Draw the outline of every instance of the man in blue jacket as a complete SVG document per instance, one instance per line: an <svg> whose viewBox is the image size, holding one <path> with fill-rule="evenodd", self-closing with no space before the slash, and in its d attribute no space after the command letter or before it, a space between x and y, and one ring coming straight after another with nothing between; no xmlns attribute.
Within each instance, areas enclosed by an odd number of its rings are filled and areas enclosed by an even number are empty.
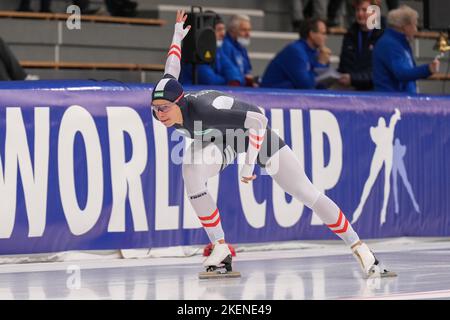
<svg viewBox="0 0 450 320"><path fill-rule="evenodd" d="M250 44L251 21L249 17L245 15L233 15L231 18L227 26L227 32L223 42L223 46L222 48L223 52L230 60L234 67L238 69L240 76L239 81L241 85L251 86L255 85L254 79L251 74L252 68L250 60L248 56L247 48Z"/></svg>
<svg viewBox="0 0 450 320"><path fill-rule="evenodd" d="M305 21L300 29L300 35L301 39L290 44L281 51L269 64L263 76L261 86L264 87L300 89L314 89L317 85L315 79L318 69L328 67L331 51L325 47L326 35L326 25L321 19L313 19Z"/></svg>
<svg viewBox="0 0 450 320"><path fill-rule="evenodd" d="M233 65L229 59L223 52L222 47L225 34L225 24L219 15L216 15L214 23L217 46L215 59L212 64L201 64L197 65L197 76L198 84L203 85L240 85L241 77L239 70ZM192 64L183 64L181 78L181 84L192 84Z"/></svg>
<svg viewBox="0 0 450 320"><path fill-rule="evenodd" d="M436 58L432 63L416 66L411 48L409 43L413 38L417 30L417 26L418 12L407 6L402 6L397 9L390 11L388 15L388 27L375 46L373 54L373 79L375 91L406 92L412 94L417 93L416 80L428 78L432 74L437 72L439 68L439 62Z"/></svg>

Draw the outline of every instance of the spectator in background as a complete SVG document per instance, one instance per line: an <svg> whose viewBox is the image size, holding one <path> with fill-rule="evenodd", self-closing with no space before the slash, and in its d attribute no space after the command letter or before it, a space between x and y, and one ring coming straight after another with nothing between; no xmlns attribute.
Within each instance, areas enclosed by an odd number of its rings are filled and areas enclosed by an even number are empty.
<svg viewBox="0 0 450 320"><path fill-rule="evenodd" d="M386 0L387 6L389 11L396 9L399 7L399 0Z"/></svg>
<svg viewBox="0 0 450 320"><path fill-rule="evenodd" d="M380 0L353 0L353 4L355 13L355 21L343 38L342 49L340 57L340 62L338 70L342 75L338 82L341 86L349 88L352 87L358 90L373 90L372 71L372 51L375 44L383 33L382 29L376 29L368 30L367 23L368 18L367 9L370 5L380 5Z"/></svg>
<svg viewBox="0 0 450 320"><path fill-rule="evenodd" d="M341 11L343 0L330 0L328 4L327 19L327 27L332 28L330 27L335 27L339 25L339 15Z"/></svg>
<svg viewBox="0 0 450 320"><path fill-rule="evenodd" d="M93 14L99 11L100 8L95 9L91 9L89 8L89 4L90 0L73 0L71 4L76 5L79 7L82 14ZM31 0L21 0L19 7L17 11L27 12L31 12ZM50 13L52 12L50 7L51 3L51 0L41 0L40 3L40 12L46 12Z"/></svg>
<svg viewBox="0 0 450 320"><path fill-rule="evenodd" d="M32 79L27 77L26 73L12 52L4 41L0 37L0 81L21 80ZM33 80L37 77L33 76Z"/></svg>
<svg viewBox="0 0 450 320"><path fill-rule="evenodd" d="M105 3L108 11L111 15L112 16L135 17L137 14L137 2L132 1L128 0L105 0Z"/></svg>
<svg viewBox="0 0 450 320"><path fill-rule="evenodd" d="M90 0L73 0L72 3L74 5L78 6L80 9L81 14L85 14L90 15L88 14L93 14L97 13L100 9L100 7L90 9Z"/></svg>
<svg viewBox="0 0 450 320"><path fill-rule="evenodd" d="M305 13L306 15L306 19L313 18L318 18L326 22L328 27L333 27L338 25L338 12L342 5L343 0L291 0L292 18L292 24L294 31L297 31L300 26L305 19Z"/></svg>
<svg viewBox="0 0 450 320"><path fill-rule="evenodd" d="M257 86L256 82L251 74L252 67L248 55L247 48L250 44L251 21L249 17L245 15L233 15L231 18L227 26L227 32L223 42L222 49L223 54L228 57L232 64L236 67L240 74L240 78L239 81L241 85L252 86Z"/></svg>
<svg viewBox="0 0 450 320"><path fill-rule="evenodd" d="M416 80L420 79L424 79L437 72L439 68L439 60L434 60L433 63L416 66L409 41L412 41L414 36L417 31L418 12L407 6L401 6L397 9L393 10L388 13L388 26L383 35L378 41L375 46L373 54L373 80L376 91L383 91L417 93Z"/></svg>
<svg viewBox="0 0 450 320"><path fill-rule="evenodd" d="M307 6L311 6L311 0L291 0L292 25L294 30L294 31L298 31L300 27L306 19L312 18L308 14L305 18L306 12L306 10Z"/></svg>
<svg viewBox="0 0 450 320"><path fill-rule="evenodd" d="M331 51L325 45L327 28L325 22L320 19L313 19L311 20L306 20L302 25L300 29L300 39L288 45L280 52L276 56L267 67L263 76L261 85L262 87L283 88L308 89L314 89L317 85L315 79L317 75L316 71L321 68L328 68L331 54Z"/></svg>
<svg viewBox="0 0 450 320"><path fill-rule="evenodd" d="M347 17L346 21L348 26L351 26L355 21L354 19L355 15L353 3L353 0L346 0L346 5ZM399 4L399 0L386 0L388 11L398 8ZM381 7L381 0L378 0L378 4L375 4ZM382 15L382 23L384 23L385 19L384 15L383 17ZM338 2L344 2L344 0L335 0ZM384 28L384 25L381 26ZM340 3L339 6L341 5Z"/></svg>
<svg viewBox="0 0 450 320"><path fill-rule="evenodd" d="M197 65L197 74L198 84L209 85L240 85L241 76L239 70L231 62L228 57L223 54L222 49L223 42L225 35L225 25L221 17L216 14L214 24L217 46L215 60L212 64L201 64ZM185 84L192 84L193 75L192 72L192 64L183 64L180 83ZM208 13L212 11L204 11Z"/></svg>
<svg viewBox="0 0 450 320"><path fill-rule="evenodd" d="M17 11L27 12L31 12L31 5L30 7L31 0L21 0ZM40 12L51 12L50 7L51 0L40 0Z"/></svg>

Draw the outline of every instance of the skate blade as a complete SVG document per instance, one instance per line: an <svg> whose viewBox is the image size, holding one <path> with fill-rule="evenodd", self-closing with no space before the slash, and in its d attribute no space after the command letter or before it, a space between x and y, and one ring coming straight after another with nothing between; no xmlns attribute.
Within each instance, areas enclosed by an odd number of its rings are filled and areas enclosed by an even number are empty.
<svg viewBox="0 0 450 320"><path fill-rule="evenodd" d="M211 271L209 272L200 272L199 275L199 279L212 279L231 278L240 278L241 276L240 272L236 272L234 271L222 273L217 271Z"/></svg>
<svg viewBox="0 0 450 320"><path fill-rule="evenodd" d="M377 278L391 278L399 276L397 274L397 273L390 271L385 271L385 272L373 274L365 277L366 279Z"/></svg>
<svg viewBox="0 0 450 320"><path fill-rule="evenodd" d="M398 276L397 273L390 271L386 271L382 273L380 273L380 277L383 278L396 277Z"/></svg>

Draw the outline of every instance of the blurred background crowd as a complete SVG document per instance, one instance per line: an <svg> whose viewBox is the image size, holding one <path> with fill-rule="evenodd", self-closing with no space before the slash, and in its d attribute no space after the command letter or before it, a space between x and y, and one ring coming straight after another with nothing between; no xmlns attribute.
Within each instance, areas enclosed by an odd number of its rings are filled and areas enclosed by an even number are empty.
<svg viewBox="0 0 450 320"><path fill-rule="evenodd" d="M427 48L428 55L422 57L417 50L422 44L415 42L419 31L423 31L423 1L375 0L297 0L283 1L289 21L283 21L283 26L276 31L266 30L259 25L256 31L254 20L259 18L258 12L269 15L264 9L257 11L253 8L225 10L218 1L198 1L199 5L212 6L204 11L214 16L213 25L216 41L215 58L209 63L194 64L185 60L182 66L181 83L188 84L297 89L380 91L415 93L420 92L417 81L444 75L442 79L448 76L447 59ZM51 14L70 4L78 5L82 15L97 15L138 19L158 19L167 17L166 29L170 30L173 22L169 14L140 15L140 7L146 3L127 0L107 0L101 1L79 0L68 1L48 0L21 0L14 2L16 12L27 13L37 12ZM0 80L22 80L45 79L49 73L40 74L38 69L27 70L15 53L14 46L19 47L13 39L11 49L8 42L0 38ZM153 1L159 10L174 11L169 7L177 8L176 1L168 5ZM138 60L142 63L164 64L164 56L155 60L149 54L148 61ZM257 52L272 47L271 38L277 51L268 56ZM169 37L154 47L163 52L163 43L170 43L170 31L166 31ZM257 35L257 45L265 48L251 50L255 35ZM148 38L153 36L154 26L148 26ZM126 63L126 52L116 62ZM258 60L258 71L253 67L254 60ZM54 60L59 63L62 59L55 54ZM188 2L180 0L180 6L186 6ZM429 47L433 45L436 40L426 42ZM275 44L276 40L283 40L283 45ZM55 74L54 78L64 78L64 75ZM0 35L5 36L8 31L3 29ZM151 76L141 80L152 82ZM114 39L114 33L104 36ZM130 55L130 63L135 62ZM129 79L117 77L122 81ZM267 41L261 41L267 35ZM260 63L262 56L265 63Z"/></svg>

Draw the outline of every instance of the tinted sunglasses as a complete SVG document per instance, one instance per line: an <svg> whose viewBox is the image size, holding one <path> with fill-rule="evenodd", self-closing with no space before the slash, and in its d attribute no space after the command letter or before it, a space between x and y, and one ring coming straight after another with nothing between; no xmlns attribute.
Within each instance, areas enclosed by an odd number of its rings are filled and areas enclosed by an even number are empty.
<svg viewBox="0 0 450 320"><path fill-rule="evenodd" d="M167 103L168 104L158 105L154 105L152 102L151 106L153 111L157 112L159 111L165 113L169 111L172 106L179 102L179 100L183 97L184 93L184 91L175 101Z"/></svg>

